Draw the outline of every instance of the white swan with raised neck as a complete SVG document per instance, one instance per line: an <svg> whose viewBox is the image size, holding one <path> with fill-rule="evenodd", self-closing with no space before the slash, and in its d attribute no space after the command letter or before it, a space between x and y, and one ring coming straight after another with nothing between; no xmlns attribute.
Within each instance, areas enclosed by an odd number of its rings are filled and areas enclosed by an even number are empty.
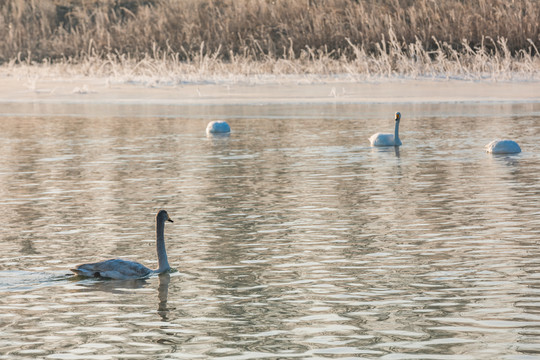
<svg viewBox="0 0 540 360"><path fill-rule="evenodd" d="M402 143L399 137L399 125L401 117L400 112L395 112L395 125L394 134L386 133L377 133L371 136L369 139L371 146L401 146Z"/></svg>

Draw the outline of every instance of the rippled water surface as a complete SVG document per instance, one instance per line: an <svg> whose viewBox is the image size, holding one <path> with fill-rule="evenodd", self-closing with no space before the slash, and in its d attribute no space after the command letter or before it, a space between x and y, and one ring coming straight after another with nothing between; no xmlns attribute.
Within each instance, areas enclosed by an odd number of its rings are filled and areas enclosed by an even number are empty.
<svg viewBox="0 0 540 360"><path fill-rule="evenodd" d="M104 107L82 115L71 114L69 105L41 115L35 107L25 115L3 115L0 121L0 358L102 359L225 358L239 359L334 358L431 359L530 359L540 357L540 104L533 104L373 105L325 105L170 107ZM119 281L74 278L69 271L75 264L122 256L155 267L154 216L159 208L166 208L175 223L166 225L167 248L173 272L143 280ZM392 130L394 110L403 112L401 137L404 144L399 150L370 148L367 138L374 132ZM518 140L524 152L510 156L490 156L482 147L497 136ZM207 121L226 118L234 131L230 137L207 139L204 132Z"/></svg>

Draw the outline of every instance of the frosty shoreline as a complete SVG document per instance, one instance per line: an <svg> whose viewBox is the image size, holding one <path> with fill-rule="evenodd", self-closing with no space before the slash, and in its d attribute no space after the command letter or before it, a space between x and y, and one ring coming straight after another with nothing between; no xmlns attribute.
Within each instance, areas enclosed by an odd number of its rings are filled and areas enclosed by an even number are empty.
<svg viewBox="0 0 540 360"><path fill-rule="evenodd" d="M138 105L175 106L234 105L313 104L420 104L486 103L540 103L540 81L486 81L446 80L372 79L365 81L334 78L309 78L300 76L290 77L254 78L249 81L240 81L219 80L176 84L150 79L122 81L93 77L35 77L13 76L5 73L0 76L0 104L5 108L1 113L20 113L17 109L24 105L53 105L100 104L137 106Z"/></svg>
<svg viewBox="0 0 540 360"><path fill-rule="evenodd" d="M387 79L358 82L334 80L315 83L296 79L286 78L265 82L237 83L222 81L199 83L185 83L172 85L147 82L113 82L107 78L43 78L25 79L2 76L0 80L0 103L20 102L45 103L108 103L131 104L196 105L210 104L325 103L391 103L414 102L422 103L459 102L540 102L540 82L506 82L451 80L415 80Z"/></svg>

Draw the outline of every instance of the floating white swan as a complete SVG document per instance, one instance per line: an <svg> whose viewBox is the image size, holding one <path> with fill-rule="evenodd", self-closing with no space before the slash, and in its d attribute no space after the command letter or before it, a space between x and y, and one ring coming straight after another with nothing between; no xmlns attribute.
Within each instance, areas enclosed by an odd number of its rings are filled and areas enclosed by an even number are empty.
<svg viewBox="0 0 540 360"><path fill-rule="evenodd" d="M381 133L377 133L373 135L369 138L371 146L399 146L403 144L399 138L399 125L401 116L400 112L395 112L395 129L394 134Z"/></svg>
<svg viewBox="0 0 540 360"><path fill-rule="evenodd" d="M519 145L514 141L512 140L494 140L485 146L485 150L489 153L496 154L505 154L520 153L521 149Z"/></svg>
<svg viewBox="0 0 540 360"><path fill-rule="evenodd" d="M70 270L79 275L89 277L99 277L117 279L132 279L143 278L153 273L161 273L169 270L170 268L167 257L164 238L164 225L166 221L173 222L165 210L160 210L156 216L156 242L158 261L158 269L154 270L150 269L139 263L120 259L112 259L100 262L79 265L74 269Z"/></svg>
<svg viewBox="0 0 540 360"><path fill-rule="evenodd" d="M223 134L230 133L231 129L228 123L224 121L211 121L207 126L206 131L207 135L214 134Z"/></svg>

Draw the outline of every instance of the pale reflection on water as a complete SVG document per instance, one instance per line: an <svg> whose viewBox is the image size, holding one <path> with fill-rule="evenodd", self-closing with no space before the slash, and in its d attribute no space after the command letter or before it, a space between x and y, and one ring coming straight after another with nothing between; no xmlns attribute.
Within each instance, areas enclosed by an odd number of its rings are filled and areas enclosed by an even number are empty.
<svg viewBox="0 0 540 360"><path fill-rule="evenodd" d="M394 359L409 358L465 359L476 358L526 359L540 356L540 144L540 108L537 104L447 105L406 105L388 111L388 106L332 105L273 107L198 107L168 109L169 116L91 116L3 117L0 126L0 233L0 353L3 358L98 359L117 358L337 358L354 357ZM67 270L78 263L120 256L156 267L153 218L158 208L166 208L175 222L165 227L169 259L176 271L140 281L107 281L73 278ZM377 131L392 131L394 110L402 111L402 148L370 149L367 137ZM483 152L483 146L498 136L518 140L524 152L514 156L492 156ZM226 117L234 130L229 137L207 138L204 131L208 120Z"/></svg>

